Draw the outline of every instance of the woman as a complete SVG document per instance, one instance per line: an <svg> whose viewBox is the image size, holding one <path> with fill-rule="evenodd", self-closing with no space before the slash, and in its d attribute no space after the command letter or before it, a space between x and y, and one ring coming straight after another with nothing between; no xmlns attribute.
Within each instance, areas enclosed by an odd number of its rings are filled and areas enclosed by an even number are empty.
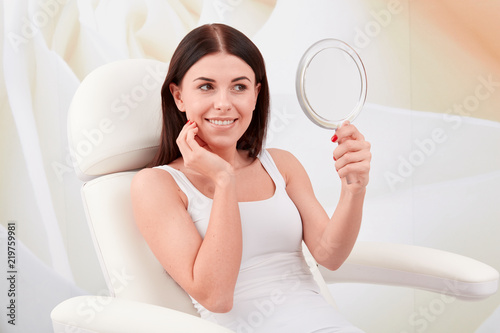
<svg viewBox="0 0 500 333"><path fill-rule="evenodd" d="M290 153L276 149L262 150L269 112L269 94L264 61L257 47L239 31L221 24L200 26L188 34L174 52L162 91L163 123L160 148L151 166L137 173L132 184L132 203L137 224L149 246L170 276L189 294L201 316L239 332L361 332L345 320L323 299L303 257L301 245L303 240L318 263L330 269L337 269L349 255L359 231L370 160L370 145L353 125L344 124L331 139L339 144L333 154L337 171L342 181L342 188L338 206L330 219L315 197L309 178L298 160Z"/></svg>

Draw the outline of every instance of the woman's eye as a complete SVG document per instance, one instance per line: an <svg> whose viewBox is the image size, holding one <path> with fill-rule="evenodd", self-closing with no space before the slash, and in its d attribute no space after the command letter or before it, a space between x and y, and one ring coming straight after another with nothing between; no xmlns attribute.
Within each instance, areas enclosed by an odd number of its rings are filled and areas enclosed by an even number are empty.
<svg viewBox="0 0 500 333"><path fill-rule="evenodd" d="M211 84L207 83L208 84L204 84L199 87L200 90L205 91L211 90L213 88Z"/></svg>
<svg viewBox="0 0 500 333"><path fill-rule="evenodd" d="M244 85L242 84L238 84L234 86L234 90L239 91L243 91L247 89L248 88Z"/></svg>

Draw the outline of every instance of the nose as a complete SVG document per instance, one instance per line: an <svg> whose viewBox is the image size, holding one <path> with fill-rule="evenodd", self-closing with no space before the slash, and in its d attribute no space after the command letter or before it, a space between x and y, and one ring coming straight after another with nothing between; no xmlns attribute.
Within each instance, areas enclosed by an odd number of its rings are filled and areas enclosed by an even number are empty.
<svg viewBox="0 0 500 333"><path fill-rule="evenodd" d="M214 104L215 109L221 111L225 112L230 110L232 105L229 94L225 89L222 89L216 94Z"/></svg>

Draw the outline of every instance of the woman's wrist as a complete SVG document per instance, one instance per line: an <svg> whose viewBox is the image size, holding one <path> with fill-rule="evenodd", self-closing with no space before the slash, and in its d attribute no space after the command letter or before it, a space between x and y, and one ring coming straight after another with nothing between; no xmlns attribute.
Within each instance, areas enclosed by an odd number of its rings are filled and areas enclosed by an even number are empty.
<svg viewBox="0 0 500 333"><path fill-rule="evenodd" d="M215 186L221 188L226 188L231 186L235 184L236 177L235 174L233 167L229 165L226 170L220 171L217 173L214 179Z"/></svg>
<svg viewBox="0 0 500 333"><path fill-rule="evenodd" d="M343 184L341 188L340 198L344 200L364 200L364 199L366 192L366 186L361 186L355 189L352 188L352 185Z"/></svg>

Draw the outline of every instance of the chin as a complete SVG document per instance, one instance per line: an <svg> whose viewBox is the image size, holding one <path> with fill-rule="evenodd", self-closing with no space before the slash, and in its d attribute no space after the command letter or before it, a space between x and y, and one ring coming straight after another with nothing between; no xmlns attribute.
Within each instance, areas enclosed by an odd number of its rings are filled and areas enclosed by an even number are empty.
<svg viewBox="0 0 500 333"><path fill-rule="evenodd" d="M233 141L231 143L219 142L212 142L209 144L206 145L213 151L226 150L232 149L236 149L237 143Z"/></svg>
<svg viewBox="0 0 500 333"><path fill-rule="evenodd" d="M199 136L198 136L205 144L213 150L236 149L237 143L241 136L229 135L217 135L209 134L205 136L201 132Z"/></svg>

